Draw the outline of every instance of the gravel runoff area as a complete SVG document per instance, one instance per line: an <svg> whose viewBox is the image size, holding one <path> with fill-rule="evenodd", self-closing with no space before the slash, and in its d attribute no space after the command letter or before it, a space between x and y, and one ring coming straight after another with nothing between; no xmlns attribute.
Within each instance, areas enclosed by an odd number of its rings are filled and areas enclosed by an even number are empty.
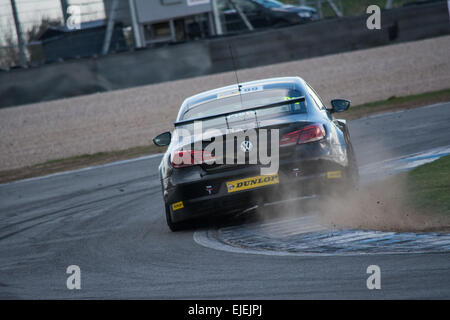
<svg viewBox="0 0 450 320"><path fill-rule="evenodd" d="M235 83L234 71L217 74L71 98L1 109L0 110L0 170L6 170L44 162L49 160L99 152L126 149L136 146L148 145L156 134L172 128L172 123L183 100L187 97L202 91L230 84ZM310 83L326 101L339 97L350 99L354 105L374 101L386 99L393 96L402 96L449 88L450 84L450 35L430 39L289 62L248 69L239 69L238 75L241 82L271 77L290 76L300 76Z"/></svg>

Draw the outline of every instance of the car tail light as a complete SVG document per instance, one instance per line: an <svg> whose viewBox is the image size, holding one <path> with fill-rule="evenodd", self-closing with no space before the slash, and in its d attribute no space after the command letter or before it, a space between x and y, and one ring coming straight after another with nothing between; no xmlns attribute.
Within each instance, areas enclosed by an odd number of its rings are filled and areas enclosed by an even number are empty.
<svg viewBox="0 0 450 320"><path fill-rule="evenodd" d="M177 168L187 167L190 166L202 164L206 162L210 162L215 160L214 156L210 152L206 151L190 150L179 150L181 151L176 151L171 154L171 163L172 167Z"/></svg>
<svg viewBox="0 0 450 320"><path fill-rule="evenodd" d="M294 131L283 135L280 141L280 146L291 146L291 145L307 143L316 141L320 140L324 138L326 134L323 125L319 124L313 124L305 127L299 130Z"/></svg>

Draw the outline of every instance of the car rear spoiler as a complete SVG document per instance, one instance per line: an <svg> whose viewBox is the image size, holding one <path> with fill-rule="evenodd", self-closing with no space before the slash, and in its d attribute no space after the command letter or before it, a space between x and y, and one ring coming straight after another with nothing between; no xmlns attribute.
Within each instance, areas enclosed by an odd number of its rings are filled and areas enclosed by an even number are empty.
<svg viewBox="0 0 450 320"><path fill-rule="evenodd" d="M243 110L241 110L229 112L202 117L184 120L178 121L179 122L174 122L175 127L191 123L193 123L196 121L202 121L211 119L215 118L224 117L234 114L236 114L244 112L270 108L284 105L288 104L297 103L303 101L305 101L305 96L301 96L296 98L283 101L256 107L251 108L247 108Z"/></svg>

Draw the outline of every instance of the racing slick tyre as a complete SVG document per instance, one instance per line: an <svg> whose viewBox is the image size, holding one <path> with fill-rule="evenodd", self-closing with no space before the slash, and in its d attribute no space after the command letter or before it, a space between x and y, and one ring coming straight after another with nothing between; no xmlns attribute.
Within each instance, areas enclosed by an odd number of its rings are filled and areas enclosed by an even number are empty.
<svg viewBox="0 0 450 320"><path fill-rule="evenodd" d="M349 149L348 160L349 158L349 162L346 172L347 170L345 177L344 185L342 190L345 190L343 194L347 194L350 192L354 192L358 190L359 188L359 170L354 152L353 147L350 142L348 142Z"/></svg>
<svg viewBox="0 0 450 320"><path fill-rule="evenodd" d="M180 222L176 223L172 221L171 215L170 212L170 208L168 204L166 203L165 205L166 221L169 228L172 232L181 231L186 229L190 227L190 224L187 222Z"/></svg>

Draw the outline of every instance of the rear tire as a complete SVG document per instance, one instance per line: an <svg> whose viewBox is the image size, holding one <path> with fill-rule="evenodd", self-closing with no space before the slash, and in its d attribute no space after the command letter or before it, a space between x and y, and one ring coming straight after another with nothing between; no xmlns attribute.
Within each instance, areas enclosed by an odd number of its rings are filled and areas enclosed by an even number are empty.
<svg viewBox="0 0 450 320"><path fill-rule="evenodd" d="M168 226L171 231L174 232L181 231L186 229L189 227L189 223L185 222L176 222L178 223L173 222L171 216L170 212L170 208L168 204L165 204L165 208L166 220Z"/></svg>
<svg viewBox="0 0 450 320"><path fill-rule="evenodd" d="M353 147L351 143L349 143L349 149L348 162L349 160L348 169L348 175L347 181L349 188L353 191L355 191L359 189L359 168L356 159Z"/></svg>

